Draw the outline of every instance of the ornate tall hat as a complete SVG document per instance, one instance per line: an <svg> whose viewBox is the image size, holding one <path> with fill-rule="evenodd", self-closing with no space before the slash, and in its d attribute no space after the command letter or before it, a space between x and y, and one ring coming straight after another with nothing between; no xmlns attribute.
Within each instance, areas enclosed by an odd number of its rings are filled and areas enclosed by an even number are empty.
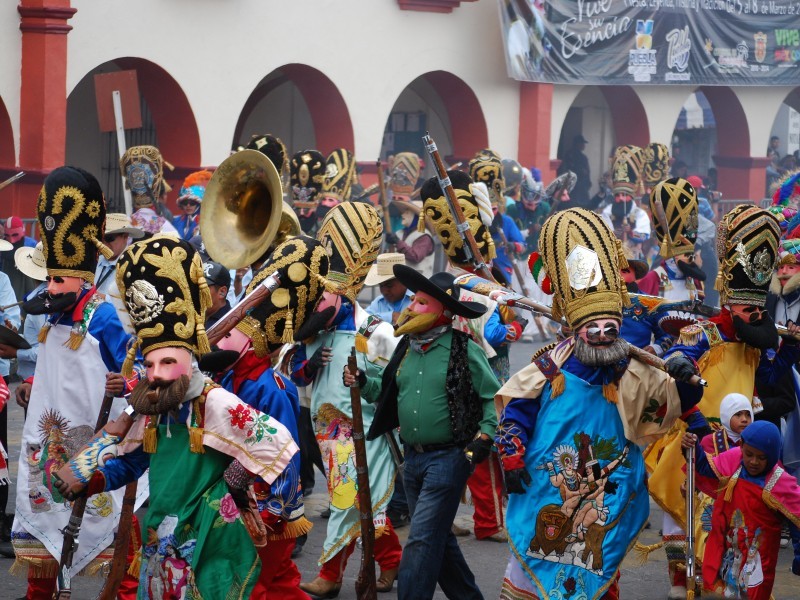
<svg viewBox="0 0 800 600"><path fill-rule="evenodd" d="M464 251L464 242L460 234L446 198L436 177L426 180L421 189L421 196L423 207L419 223L420 230L426 223L431 226L442 244L450 262L456 266L471 266ZM448 171L447 174L453 186L456 197L473 234L484 261L492 260L497 254L489 229L493 216L490 206L482 205L471 189L472 181L468 175L460 171Z"/></svg>
<svg viewBox="0 0 800 600"><path fill-rule="evenodd" d="M189 174L184 180L179 192L178 202L179 204L184 200L193 200L199 203L202 203L206 187L213 175L209 170L201 170Z"/></svg>
<svg viewBox="0 0 800 600"><path fill-rule="evenodd" d="M498 154L489 149L485 149L478 152L469 162L469 175L475 183L480 182L485 183L489 191L491 201L493 205L497 205L502 212L505 207L505 181L503 175L503 164Z"/></svg>
<svg viewBox="0 0 800 600"><path fill-rule="evenodd" d="M294 332L302 326L307 316L313 312L324 290L330 262L328 255L320 242L307 236L297 236L282 243L274 250L264 265L254 276L246 290L248 294L265 279L278 271L280 275L280 285L260 304L254 308L237 324L237 328L253 340L254 351L258 357L265 357L278 345L294 342Z"/></svg>
<svg viewBox="0 0 800 600"><path fill-rule="evenodd" d="M512 190L521 185L523 178L523 169L518 161L511 159L502 159L503 171L503 177L505 181L506 189Z"/></svg>
<svg viewBox="0 0 800 600"><path fill-rule="evenodd" d="M351 152L343 148L339 148L330 153L326 160L325 175L321 192L322 195L332 197L337 199L341 202L347 201L350 197L350 192L355 174L355 161Z"/></svg>
<svg viewBox="0 0 800 600"><path fill-rule="evenodd" d="M119 162L122 175L126 178L126 185L131 191L134 208L137 209L152 206L160 193L163 183L163 168L164 162L160 152L155 146L145 145L129 147Z"/></svg>
<svg viewBox="0 0 800 600"><path fill-rule="evenodd" d="M317 196L323 187L326 171L326 163L325 158L318 150L308 149L295 153L291 159L290 168L290 181L293 206L297 208L316 208L318 200Z"/></svg>
<svg viewBox="0 0 800 600"><path fill-rule="evenodd" d="M420 165L419 156L412 152L400 152L394 156L389 166L390 174L390 182L389 186L393 193L393 198L403 197L406 199L410 197L416 187L416 183L420 175Z"/></svg>
<svg viewBox="0 0 800 600"><path fill-rule="evenodd" d="M288 173L288 153L285 145L280 138L269 134L257 134L252 136L245 148L259 151L266 155L271 161L281 177L282 181L285 181L285 177Z"/></svg>
<svg viewBox="0 0 800 600"><path fill-rule="evenodd" d="M612 170L612 194L624 193L635 197L642 193L641 176L643 161L643 153L640 147L629 145L617 147L615 152Z"/></svg>
<svg viewBox="0 0 800 600"><path fill-rule="evenodd" d="M146 240L137 242L127 248L118 260L116 280L136 333L136 342L129 348L122 374L130 375L137 348L145 355L149 351L165 347L182 347L197 355L208 353L210 349L204 326L206 310L211 306L211 295L206 281L200 256L188 242L172 236L158 235Z"/></svg>
<svg viewBox="0 0 800 600"><path fill-rule="evenodd" d="M93 175L79 168L65 166L57 168L48 175L41 190L37 205L37 214L48 275L55 276L79 277L93 284L99 250L110 258L114 254L101 241L104 235L106 211L103 193L99 183Z"/></svg>
<svg viewBox="0 0 800 600"><path fill-rule="evenodd" d="M652 141L650 144L642 149L642 178L645 185L651 188L669 177L669 170L670 160L669 149L666 145Z"/></svg>
<svg viewBox="0 0 800 600"><path fill-rule="evenodd" d="M377 257L382 239L383 227L381 218L371 205L361 202L344 202L331 209L321 223L317 237L330 257L330 267L326 283L326 290L344 296L355 302L357 296L364 284L364 279Z"/></svg>
<svg viewBox="0 0 800 600"><path fill-rule="evenodd" d="M737 303L764 306L773 270L778 259L778 248L780 237L780 229L777 219L766 210L750 205L739 205L725 215L718 225L717 246L720 267L716 282L715 289L719 291L721 304Z"/></svg>
<svg viewBox="0 0 800 600"><path fill-rule="evenodd" d="M688 181L682 178L672 178L659 183L652 189L649 199L651 212L653 216L657 238L660 244L659 254L666 259L682 255L693 255L698 229L698 202L695 189Z"/></svg>
<svg viewBox="0 0 800 600"><path fill-rule="evenodd" d="M599 215L581 208L571 208L553 215L544 222L539 241L539 252L553 291L553 316L559 320L563 315L573 330L594 319L613 318L621 320L623 306L629 305L629 298L619 270L628 267L620 242Z"/></svg>

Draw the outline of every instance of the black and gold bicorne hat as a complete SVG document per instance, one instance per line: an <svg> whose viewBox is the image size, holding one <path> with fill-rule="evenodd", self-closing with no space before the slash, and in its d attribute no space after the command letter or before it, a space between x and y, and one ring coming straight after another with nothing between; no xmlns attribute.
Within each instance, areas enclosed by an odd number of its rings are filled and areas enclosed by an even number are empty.
<svg viewBox="0 0 800 600"><path fill-rule="evenodd" d="M781 234L779 222L776 217L766 210L750 205L739 205L725 215L718 224L717 247L720 267L716 282L715 289L719 291L721 304L746 304L763 307L765 305L772 274L778 259L778 248Z"/></svg>
<svg viewBox="0 0 800 600"><path fill-rule="evenodd" d="M206 311L211 306L211 295L206 281L200 256L188 242L172 236L158 235L149 239L135 243L125 250L118 261L116 277L118 286L136 333L136 341L129 349L122 372L126 377L130 375L137 348L144 354L152 350L167 347L184 347L197 357L210 351L204 324Z"/></svg>
<svg viewBox="0 0 800 600"><path fill-rule="evenodd" d="M264 280L277 272L280 276L280 284L263 302L255 307L235 326L252 340L254 352L259 359L268 356L271 351L282 344L294 342L294 334L304 323L308 315L313 313L325 287L330 261L325 249L316 239L301 235L285 241L274 250L264 265L254 276L245 293L250 293Z"/></svg>
<svg viewBox="0 0 800 600"><path fill-rule="evenodd" d="M393 195L393 199L409 200L415 188L420 175L420 165L419 156L412 152L400 152L394 156L389 166L390 174L390 181L389 186Z"/></svg>
<svg viewBox="0 0 800 600"><path fill-rule="evenodd" d="M651 188L669 177L670 156L668 147L662 143L652 142L642 149L642 178L645 185Z"/></svg>
<svg viewBox="0 0 800 600"><path fill-rule="evenodd" d="M464 242L460 234L446 198L437 178L433 177L427 180L421 188L421 196L423 207L419 223L420 230L427 224L433 229L443 246L445 252L453 265L462 267L471 265L464 251ZM467 174L460 171L452 170L446 172L453 186L456 197L472 232L483 261L490 261L496 257L496 249L488 227L481 218L481 212L478 202L470 190L471 179Z"/></svg>
<svg viewBox="0 0 800 600"><path fill-rule="evenodd" d="M164 162L160 151L155 146L144 145L129 147L119 162L121 172L126 181L126 185L131 191L134 209L148 207L153 205L161 190L164 183L163 176L163 168Z"/></svg>
<svg viewBox="0 0 800 600"><path fill-rule="evenodd" d="M505 207L505 181L503 175L503 164L498 154L489 149L485 149L478 152L469 162L469 175L474 182L481 182L485 183L489 191L491 201L493 205L497 205L499 210L504 213Z"/></svg>
<svg viewBox="0 0 800 600"><path fill-rule="evenodd" d="M285 181L285 177L288 172L288 155L286 147L280 138L269 134L260 134L252 136L245 149L258 150L267 156L271 161L280 175L282 181Z"/></svg>
<svg viewBox="0 0 800 600"><path fill-rule="evenodd" d="M382 239L383 227L381 218L371 205L363 202L344 202L332 208L323 219L317 234L317 239L325 249L330 258L330 267L325 286L327 291L344 296L355 302L370 268L377 258Z"/></svg>
<svg viewBox="0 0 800 600"><path fill-rule="evenodd" d="M37 217L42 237L42 250L45 257L47 271L50 276L79 277L93 284L99 251L109 258L114 253L102 243L105 225L106 209L102 190L98 181L93 175L79 168L66 166L57 168L48 175L41 190L37 205Z"/></svg>
<svg viewBox="0 0 800 600"><path fill-rule="evenodd" d="M698 202L696 192L692 185L686 180L682 178L671 178L657 184L652 190L649 197L651 211L655 225L656 236L660 244L659 254L666 259L682 255L690 255L694 253L698 229ZM662 222L665 218L666 223Z"/></svg>
<svg viewBox="0 0 800 600"><path fill-rule="evenodd" d="M615 151L612 172L612 192L614 195L622 193L635 197L639 197L643 192L643 187L641 179L641 174L643 166L643 153L641 148L633 145L618 146Z"/></svg>
<svg viewBox="0 0 800 600"><path fill-rule="evenodd" d="M312 209L317 206L319 193L322 189L326 171L326 163L325 158L318 150L309 149L295 153L291 159L290 168L290 181L293 207L303 209Z"/></svg>
<svg viewBox="0 0 800 600"><path fill-rule="evenodd" d="M351 189L355 174L355 161L351 152L343 148L339 148L330 153L326 160L325 175L320 195L334 198L341 202L349 201Z"/></svg>

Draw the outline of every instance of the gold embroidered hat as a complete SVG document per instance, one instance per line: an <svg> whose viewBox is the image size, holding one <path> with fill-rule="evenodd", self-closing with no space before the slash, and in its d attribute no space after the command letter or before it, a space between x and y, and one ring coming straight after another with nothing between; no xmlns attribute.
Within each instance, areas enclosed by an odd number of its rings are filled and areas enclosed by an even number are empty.
<svg viewBox="0 0 800 600"><path fill-rule="evenodd" d="M781 234L777 218L766 210L750 205L739 205L725 215L718 224L717 247L720 267L715 286L720 295L721 304L746 304L764 307L773 271L778 259L778 247Z"/></svg>
<svg viewBox="0 0 800 600"><path fill-rule="evenodd" d="M341 202L349 201L351 188L355 175L355 161L351 152L343 148L339 148L330 153L326 159L325 176L322 186L321 196L326 196L334 198Z"/></svg>
<svg viewBox="0 0 800 600"><path fill-rule="evenodd" d="M650 209L655 225L656 236L660 244L659 254L666 259L682 255L693 255L698 229L698 202L695 188L684 178L671 178L657 184L652 190L649 197Z"/></svg>
<svg viewBox="0 0 800 600"><path fill-rule="evenodd" d="M259 357L264 357L281 344L294 342L294 333L299 329L314 310L325 289L330 260L322 244L313 238L302 235L286 240L274 250L264 265L254 276L245 293L253 291L263 280L277 272L280 276L280 285L263 302L251 310L236 327L252 340L255 353Z"/></svg>
<svg viewBox="0 0 800 600"><path fill-rule="evenodd" d="M642 178L645 185L651 188L663 180L669 178L669 170L670 158L668 146L656 142L652 142L642 149Z"/></svg>
<svg viewBox="0 0 800 600"><path fill-rule="evenodd" d="M313 209L317 207L319 193L322 189L326 171L326 164L325 157L316 150L311 149L298 152L293 155L290 165L290 181L293 207L303 209Z"/></svg>
<svg viewBox="0 0 800 600"><path fill-rule="evenodd" d="M478 152L469 162L469 175L474 182L481 182L485 183L489 191L491 201L501 212L505 212L505 182L503 174L503 164L498 154L489 149L485 149Z"/></svg>
<svg viewBox="0 0 800 600"><path fill-rule="evenodd" d="M633 145L619 146L615 151L612 172L612 193L615 195L619 193L623 193L635 197L643 194L643 187L641 181L641 174L643 166L643 153L641 148Z"/></svg>
<svg viewBox="0 0 800 600"><path fill-rule="evenodd" d="M119 162L121 172L126 181L126 186L130 189L135 210L141 208L153 206L156 198L159 194L164 183L163 178L163 168L164 162L160 152L156 146L144 145L129 147Z"/></svg>
<svg viewBox="0 0 800 600"><path fill-rule="evenodd" d="M414 190L421 171L419 156L412 152L400 152L394 156L389 165L390 175L390 181L389 186L393 194L393 199L403 198L404 199L409 199Z"/></svg>
<svg viewBox="0 0 800 600"><path fill-rule="evenodd" d="M79 168L65 166L53 170L45 180L37 202L37 218L42 238L42 251L44 255L48 274L54 276L79 277L93 284L99 250L110 259L114 253L102 243L105 227L106 208L102 190L98 181L93 175Z"/></svg>
<svg viewBox="0 0 800 600"><path fill-rule="evenodd" d="M288 155L286 147L280 138L269 134L260 134L252 136L245 149L258 150L267 156L272 162L281 178L285 183L285 177L288 172Z"/></svg>
<svg viewBox="0 0 800 600"><path fill-rule="evenodd" d="M136 333L136 342L129 348L122 374L130 374L137 348L144 354L152 350L165 347L182 347L199 356L210 351L204 325L206 310L211 306L211 295L206 281L200 256L188 242L172 236L157 235L152 238L134 243L126 249L118 260L116 278L118 286Z"/></svg>
<svg viewBox="0 0 800 600"><path fill-rule="evenodd" d="M354 302L364 284L364 280L370 268L377 258L382 239L383 227L381 218L371 205L363 202L344 202L334 207L327 213L320 226L317 237L330 257L330 268L325 286L327 291L345 296Z"/></svg>
<svg viewBox="0 0 800 600"><path fill-rule="evenodd" d="M451 263L457 267L471 266L464 251L464 241L457 229L456 222L451 212L450 207L437 178L433 177L427 180L421 188L421 197L423 204L418 226L421 232L427 222L439 239ZM453 186L456 197L472 232L483 261L490 261L496 257L496 249L489 230L493 215L487 198L479 198L474 195L472 189L472 181L468 175L460 171L451 170L446 172Z"/></svg>
<svg viewBox="0 0 800 600"><path fill-rule="evenodd" d="M564 316L573 331L591 320L607 318L622 319L622 308L630 303L627 291L621 278L620 269L629 267L620 242L599 215L583 208L571 208L558 213L548 218L543 225L539 241L539 252L543 259L545 270L553 288L553 315L557 320Z"/></svg>

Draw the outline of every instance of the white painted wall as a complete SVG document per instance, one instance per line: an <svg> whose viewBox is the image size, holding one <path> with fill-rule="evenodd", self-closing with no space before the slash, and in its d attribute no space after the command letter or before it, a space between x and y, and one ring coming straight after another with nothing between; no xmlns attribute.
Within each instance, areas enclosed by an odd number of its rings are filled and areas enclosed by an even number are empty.
<svg viewBox="0 0 800 600"><path fill-rule="evenodd" d="M20 17L17 8L17 2L1 2L0 7L0 58L0 98L5 106L10 118L14 134L15 156L18 161L19 153L20 92L21 80L21 33L19 29Z"/></svg>

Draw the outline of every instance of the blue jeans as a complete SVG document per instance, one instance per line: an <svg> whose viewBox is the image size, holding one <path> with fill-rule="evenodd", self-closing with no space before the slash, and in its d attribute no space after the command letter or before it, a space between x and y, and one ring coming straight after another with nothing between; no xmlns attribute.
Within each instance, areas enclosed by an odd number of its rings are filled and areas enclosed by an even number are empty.
<svg viewBox="0 0 800 600"><path fill-rule="evenodd" d="M398 579L398 600L430 600L435 593L437 581L447 598L462 600L484 600L475 582L474 576L466 562L451 529L466 482L470 473L470 465L461 449L453 448L423 453L418 453L406 444L404 482L411 518L409 537L403 550Z"/></svg>

